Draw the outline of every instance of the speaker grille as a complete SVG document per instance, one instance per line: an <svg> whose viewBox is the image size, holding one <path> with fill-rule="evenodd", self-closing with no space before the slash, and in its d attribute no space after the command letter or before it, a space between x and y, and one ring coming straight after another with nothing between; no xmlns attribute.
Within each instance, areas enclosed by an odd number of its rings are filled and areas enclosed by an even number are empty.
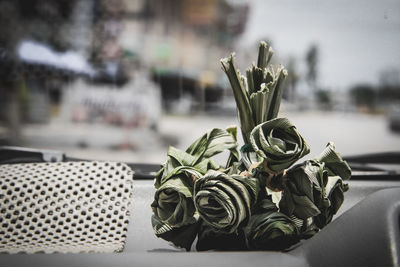
<svg viewBox="0 0 400 267"><path fill-rule="evenodd" d="M123 250L130 216L130 208L132 193L133 172L126 164L111 162L65 162L57 163L13 164L0 165L0 253L49 253L118 252Z"/></svg>

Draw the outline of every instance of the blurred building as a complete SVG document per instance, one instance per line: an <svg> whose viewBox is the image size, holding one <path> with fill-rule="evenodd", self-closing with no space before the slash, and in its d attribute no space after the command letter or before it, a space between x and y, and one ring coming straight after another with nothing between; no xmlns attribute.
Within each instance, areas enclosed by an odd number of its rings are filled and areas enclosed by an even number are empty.
<svg viewBox="0 0 400 267"><path fill-rule="evenodd" d="M145 63L158 68L167 68L184 69L188 71L195 71L207 69L214 70L219 63L217 59L228 49L232 49L235 37L243 32L247 19L248 5L244 3L235 4L225 0L168 0L162 1L152 0L148 1L142 0L125 1L126 11L125 30L121 41L125 47L129 47L140 53Z"/></svg>
<svg viewBox="0 0 400 267"><path fill-rule="evenodd" d="M162 90L162 96L165 108L169 108L174 99L195 99L197 106L203 109L207 103L219 102L227 85L221 70L219 59L228 55L235 45L235 40L244 30L246 24L249 7L246 1L208 0L170 0L160 1L152 0L148 1L138 0L136 1L125 1L126 12L125 13L124 30L121 36L121 44L133 50L140 58L141 65L152 70L154 80L160 83Z"/></svg>
<svg viewBox="0 0 400 267"><path fill-rule="evenodd" d="M222 76L218 59L226 56L234 47L234 39L244 31L249 8L246 1L220 0L76 0L33 0L29 1L17 0L0 0L0 72L1 120L13 131L12 136L18 136L20 121L25 120L33 122L46 122L50 118L53 107L59 105L62 98L63 90L78 78L84 78L87 82L97 84L107 84L112 87L125 85L136 75L152 72L154 80L161 84L163 99L180 99L185 95L198 100L203 108L205 102L219 101L223 93Z"/></svg>

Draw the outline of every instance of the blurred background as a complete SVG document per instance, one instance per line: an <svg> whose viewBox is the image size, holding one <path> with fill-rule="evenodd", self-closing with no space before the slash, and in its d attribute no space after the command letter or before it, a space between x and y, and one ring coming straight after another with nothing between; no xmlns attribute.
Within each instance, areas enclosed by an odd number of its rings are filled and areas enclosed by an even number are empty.
<svg viewBox="0 0 400 267"><path fill-rule="evenodd" d="M161 163L165 160L167 147L172 145L183 149L209 129L215 127L224 128L237 123L235 103L227 78L221 69L219 60L235 50L237 64L242 72L256 60L259 41L264 40L271 44L275 51L273 64L284 64L289 74L286 83L280 116L287 116L297 127L311 148L311 156L319 154L328 141L334 141L339 152L348 155L400 150L400 2L396 0L319 1L315 0L288 1L222 0L0 0L0 145L12 145L61 150L71 157L143 163Z"/></svg>

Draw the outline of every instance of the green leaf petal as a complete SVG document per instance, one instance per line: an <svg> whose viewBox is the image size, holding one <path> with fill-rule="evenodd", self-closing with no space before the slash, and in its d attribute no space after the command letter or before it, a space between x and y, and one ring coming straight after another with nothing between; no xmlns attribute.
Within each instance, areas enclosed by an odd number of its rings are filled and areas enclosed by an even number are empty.
<svg viewBox="0 0 400 267"><path fill-rule="evenodd" d="M275 204L266 198L260 206L262 207L256 214L252 215L247 226L243 228L245 233L247 247L252 250L282 250L289 247L299 241L299 231L295 224L289 217L282 213L277 211Z"/></svg>
<svg viewBox="0 0 400 267"><path fill-rule="evenodd" d="M153 230L157 237L164 239L164 240L172 242L175 246L179 247L184 248L188 251L190 251L191 246L197 235L199 227L199 223L197 222L193 224L183 226L178 228L174 228L167 224L163 222L153 215L151 219Z"/></svg>
<svg viewBox="0 0 400 267"><path fill-rule="evenodd" d="M183 180L178 177L170 179L158 188L155 194L154 200L151 206L153 210L154 215L161 221L168 224L172 227L180 227L180 226L194 223L197 220L194 216L196 210L195 209L192 197L192 192L190 188Z"/></svg>
<svg viewBox="0 0 400 267"><path fill-rule="evenodd" d="M210 158L217 154L218 154L226 150L234 150L237 146L237 142L235 136L234 136L226 130L214 128L196 140L185 152L195 157L194 163L196 164L202 160Z"/></svg>
<svg viewBox="0 0 400 267"><path fill-rule="evenodd" d="M241 126L245 143L248 143L249 134L254 127L253 116L251 108L250 108L248 92L245 90L245 86L243 85L235 65L234 62L234 56L232 53L231 56L227 58L221 60L221 62L223 69L227 75L231 85L235 99L238 110L239 119Z"/></svg>
<svg viewBox="0 0 400 267"><path fill-rule="evenodd" d="M289 120L285 118L277 118L258 125L254 128L250 136L251 145L256 153L263 158L264 162L268 168L274 172L279 172L291 166L300 158L309 153L309 148L302 137L298 132L293 124L291 124Z"/></svg>
<svg viewBox="0 0 400 267"><path fill-rule="evenodd" d="M244 224L250 216L251 206L255 203L258 192L258 180L237 175L230 176L224 173L215 171L210 171L204 176L196 181L194 189L194 202L197 210L201 218L207 223L216 229L221 232L230 234L236 231L240 225Z"/></svg>
<svg viewBox="0 0 400 267"><path fill-rule="evenodd" d="M316 158L317 161L325 163L325 166L328 171L330 176L339 176L344 180L346 180L350 179L351 175L351 169L347 162L343 160L341 156L335 151L335 147L333 143L334 142L329 142L327 146L323 152Z"/></svg>

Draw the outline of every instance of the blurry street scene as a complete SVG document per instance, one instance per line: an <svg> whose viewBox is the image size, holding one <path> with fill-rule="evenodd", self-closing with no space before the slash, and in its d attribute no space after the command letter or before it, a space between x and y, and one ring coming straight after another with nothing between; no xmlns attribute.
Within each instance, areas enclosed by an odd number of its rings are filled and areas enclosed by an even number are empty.
<svg viewBox="0 0 400 267"><path fill-rule="evenodd" d="M0 0L0 145L15 145L64 151L69 157L142 163L163 163L169 145L184 149L205 132L214 127L224 128L238 123L235 104L229 82L221 69L220 59L235 51L238 67L244 72L244 67L256 61L258 41L264 40L271 44L275 52L273 64L283 64L288 71L281 110L296 126L311 148L311 156L319 153L329 141L334 141L338 149L344 156L400 150L400 2L393 0L374 1L370 0L323 2L311 0L291 1L225 0Z"/></svg>

